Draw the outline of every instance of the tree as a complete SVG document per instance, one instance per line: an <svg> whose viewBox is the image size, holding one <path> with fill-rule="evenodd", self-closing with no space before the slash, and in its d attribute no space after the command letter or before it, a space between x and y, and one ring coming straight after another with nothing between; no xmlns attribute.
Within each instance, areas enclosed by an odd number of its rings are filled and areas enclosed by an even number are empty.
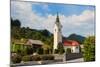
<svg viewBox="0 0 100 67"><path fill-rule="evenodd" d="M63 45L64 44L60 43L58 45L58 50L59 54L63 54L65 52L64 49Z"/></svg>
<svg viewBox="0 0 100 67"><path fill-rule="evenodd" d="M16 39L20 39L20 36L22 36L18 33L20 33L20 29L21 23L18 19L14 20L11 18L11 37Z"/></svg>
<svg viewBox="0 0 100 67"><path fill-rule="evenodd" d="M71 48L67 48L66 51L67 55L69 53L71 53Z"/></svg>
<svg viewBox="0 0 100 67"><path fill-rule="evenodd" d="M84 42L84 51L83 58L84 56L84 61L95 61L95 36L91 36L87 38L86 38Z"/></svg>
<svg viewBox="0 0 100 67"><path fill-rule="evenodd" d="M21 23L18 19L14 20L11 18L11 27L20 27L21 25Z"/></svg>
<svg viewBox="0 0 100 67"><path fill-rule="evenodd" d="M28 54L32 54L33 52L33 48L31 46L27 46L26 53Z"/></svg>
<svg viewBox="0 0 100 67"><path fill-rule="evenodd" d="M48 37L50 34L51 33L47 30L45 29L41 31L42 34Z"/></svg>
<svg viewBox="0 0 100 67"><path fill-rule="evenodd" d="M55 49L54 52L56 54L60 53L59 52L58 49Z"/></svg>
<svg viewBox="0 0 100 67"><path fill-rule="evenodd" d="M15 21L14 19L14 25L18 27L22 26L21 25L21 22L20 21L16 19Z"/></svg>
<svg viewBox="0 0 100 67"><path fill-rule="evenodd" d="M43 48L38 48L37 51L38 54L43 54Z"/></svg>

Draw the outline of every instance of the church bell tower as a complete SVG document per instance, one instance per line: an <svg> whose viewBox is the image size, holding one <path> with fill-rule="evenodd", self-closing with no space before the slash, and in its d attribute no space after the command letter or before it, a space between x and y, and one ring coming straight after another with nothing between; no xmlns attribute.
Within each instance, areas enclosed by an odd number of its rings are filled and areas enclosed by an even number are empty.
<svg viewBox="0 0 100 67"><path fill-rule="evenodd" d="M53 48L54 50L57 49L58 44L61 43L62 43L62 34L61 30L62 26L59 19L58 12L57 14L56 21L54 27L54 47Z"/></svg>

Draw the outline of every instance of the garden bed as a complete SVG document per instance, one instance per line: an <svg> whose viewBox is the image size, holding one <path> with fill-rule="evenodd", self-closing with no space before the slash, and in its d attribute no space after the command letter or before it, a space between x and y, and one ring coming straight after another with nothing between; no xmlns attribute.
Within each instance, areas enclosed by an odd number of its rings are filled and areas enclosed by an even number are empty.
<svg viewBox="0 0 100 67"><path fill-rule="evenodd" d="M11 56L12 59L11 60L12 64L27 64L29 62L34 62L36 64L42 64L43 62L43 64L47 62L50 62L54 60L54 56L52 55L28 55L22 56L17 54L13 56Z"/></svg>

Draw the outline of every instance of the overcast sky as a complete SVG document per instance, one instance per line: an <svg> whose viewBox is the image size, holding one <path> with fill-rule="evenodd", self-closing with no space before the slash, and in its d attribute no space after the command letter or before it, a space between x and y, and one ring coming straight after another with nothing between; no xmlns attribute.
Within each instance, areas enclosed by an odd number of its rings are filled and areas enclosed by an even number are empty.
<svg viewBox="0 0 100 67"><path fill-rule="evenodd" d="M54 29L54 24L56 20L57 11L59 14L60 23L61 23L63 27L62 28L62 32L63 36L68 36L73 33L75 33L79 35L85 36L94 35L95 29L95 7L93 6L88 6L84 5L86 6L81 5L61 4L47 3L43 3L29 2L15 1L11 1L11 17L14 19L19 19L21 22L22 27L29 27L33 29L46 29L53 33Z"/></svg>

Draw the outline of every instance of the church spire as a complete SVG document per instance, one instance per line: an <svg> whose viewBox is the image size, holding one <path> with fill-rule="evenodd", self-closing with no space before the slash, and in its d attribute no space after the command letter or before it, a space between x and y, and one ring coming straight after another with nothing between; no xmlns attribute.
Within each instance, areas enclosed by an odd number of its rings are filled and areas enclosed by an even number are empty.
<svg viewBox="0 0 100 67"><path fill-rule="evenodd" d="M56 22L60 22L59 21L58 11L57 13Z"/></svg>
<svg viewBox="0 0 100 67"><path fill-rule="evenodd" d="M62 25L61 26L60 21L58 13L57 14L57 15L54 27L54 50L58 48L57 45L58 47L59 43L62 43L62 35L61 31Z"/></svg>

